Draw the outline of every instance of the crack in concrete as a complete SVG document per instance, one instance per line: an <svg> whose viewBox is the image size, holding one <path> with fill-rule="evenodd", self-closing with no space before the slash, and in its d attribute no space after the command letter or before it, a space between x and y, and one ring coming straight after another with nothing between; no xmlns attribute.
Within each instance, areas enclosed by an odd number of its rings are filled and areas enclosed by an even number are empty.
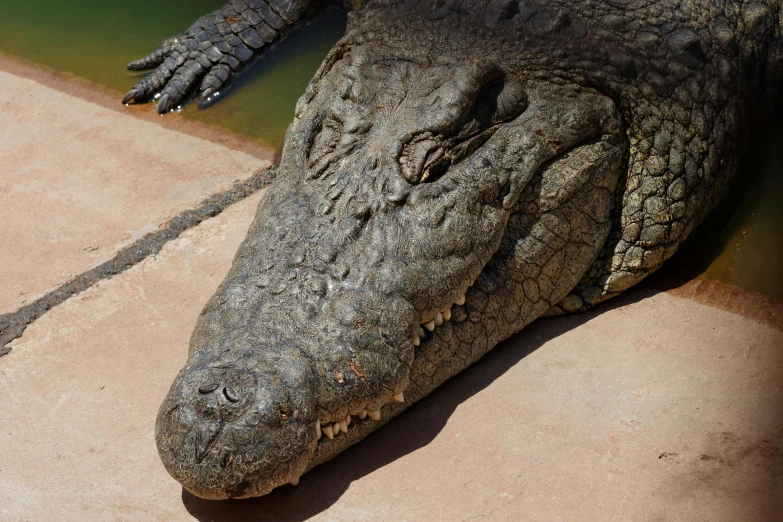
<svg viewBox="0 0 783 522"><path fill-rule="evenodd" d="M466 522L470 520L476 520L480 518L488 518L493 516L498 511L515 502L524 490L526 485L524 483L521 488L513 495L511 499L496 507L487 513L481 513L464 519L459 522ZM523 468L515 477L510 486L514 486L525 473L532 468L540 465L551 456L554 450L550 450L537 461ZM566 445L564 444L555 449L558 452Z"/></svg>
<svg viewBox="0 0 783 522"><path fill-rule="evenodd" d="M12 349L8 344L22 335L27 327L54 307L64 302L71 297L89 288L99 281L110 278L121 273L152 255L156 255L166 243L180 236L183 232L196 226L205 220L219 214L229 206L251 195L270 183L275 178L277 171L277 163L266 169L261 169L244 181L237 181L231 189L213 195L201 202L197 208L184 211L172 219L157 231L148 233L132 244L118 252L113 258L90 270L86 271L34 301L13 312L0 315L0 357L9 353Z"/></svg>

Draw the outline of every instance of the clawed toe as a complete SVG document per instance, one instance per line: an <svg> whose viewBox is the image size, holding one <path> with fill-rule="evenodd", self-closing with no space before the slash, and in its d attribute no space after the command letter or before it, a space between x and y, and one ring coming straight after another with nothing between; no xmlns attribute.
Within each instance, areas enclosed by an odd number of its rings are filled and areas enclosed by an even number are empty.
<svg viewBox="0 0 783 522"><path fill-rule="evenodd" d="M162 95L159 100L156 107L158 114L162 115L170 110L170 96L168 93Z"/></svg>
<svg viewBox="0 0 783 522"><path fill-rule="evenodd" d="M132 89L123 97L122 102L123 104L127 104L135 102L135 99L138 94L138 93L137 89Z"/></svg>

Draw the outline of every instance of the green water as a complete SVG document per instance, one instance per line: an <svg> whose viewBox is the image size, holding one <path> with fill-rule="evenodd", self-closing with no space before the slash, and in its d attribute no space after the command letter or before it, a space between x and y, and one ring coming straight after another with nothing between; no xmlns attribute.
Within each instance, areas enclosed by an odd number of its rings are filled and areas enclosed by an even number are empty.
<svg viewBox="0 0 783 522"><path fill-rule="evenodd" d="M783 300L783 189L783 111L778 111L769 122L760 129L740 164L736 177L725 198L665 265L661 275L687 280L701 274L708 278L721 281Z"/></svg>
<svg viewBox="0 0 783 522"><path fill-rule="evenodd" d="M64 2L60 0L0 0L0 51L78 75L124 93L143 75L125 71L125 64L154 50L162 39L182 32L198 17L220 7L222 0L178 0L156 1L84 0ZM780 113L759 135L741 165L737 179L727 198L706 222L698 228L662 271L659 276L687 280L700 274L783 300L783 276L780 269L783 256L783 129ZM328 51L344 32L345 16L337 10L327 10L308 25L296 31L240 78L221 102L201 112L193 103L181 111L185 117L222 127L256 141L280 148L296 102ZM148 110L154 111L154 104L147 104Z"/></svg>
<svg viewBox="0 0 783 522"><path fill-rule="evenodd" d="M124 1L114 0L88 0L72 1L52 0L0 0L0 50L60 70L69 72L125 93L144 75L126 71L125 64L153 51L163 39L182 32L199 17L224 5L220 0L169 0L161 2L149 0ZM331 47L344 34L345 15L336 10L326 10L311 23L292 34L237 81L229 95L206 111L199 111L194 102L181 112L184 116L230 130L256 141L280 148L286 129L292 119L295 103ZM154 104L148 104L149 110L154 111Z"/></svg>

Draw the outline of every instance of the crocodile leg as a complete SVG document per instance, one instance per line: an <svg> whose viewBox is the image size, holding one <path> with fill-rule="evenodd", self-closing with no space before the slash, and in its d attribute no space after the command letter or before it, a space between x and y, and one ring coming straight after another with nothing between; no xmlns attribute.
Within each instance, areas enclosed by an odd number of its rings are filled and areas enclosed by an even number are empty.
<svg viewBox="0 0 783 522"><path fill-rule="evenodd" d="M157 99L157 112L163 114L175 108L194 91L198 88L199 108L205 108L215 101L224 87L256 57L267 50L282 38L294 27L318 4L318 0L231 0L220 9L200 18L183 34L164 40L156 51L128 65L128 69L137 71L156 68L151 74L136 84L123 98L122 103L141 103Z"/></svg>

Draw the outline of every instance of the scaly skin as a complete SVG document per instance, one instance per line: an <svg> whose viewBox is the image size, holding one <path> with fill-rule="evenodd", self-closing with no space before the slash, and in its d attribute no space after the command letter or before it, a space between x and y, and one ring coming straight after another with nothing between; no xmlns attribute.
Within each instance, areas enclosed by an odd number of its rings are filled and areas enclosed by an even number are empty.
<svg viewBox="0 0 783 522"><path fill-rule="evenodd" d="M389 1L354 2L346 36L334 47L298 104L278 168L278 180L266 195L228 276L204 309L191 339L190 356L161 407L155 432L161 457L169 472L195 495L213 499L259 496L300 476L362 438L541 315L583 310L628 288L662 265L718 200L733 173L748 120L764 109L781 78L779 2L591 1L473 0ZM144 87L145 99L160 88L172 106L172 88L181 94L196 86L197 77L186 85L160 79L172 70L170 64ZM185 65L184 51L166 42L155 60L169 53Z"/></svg>

